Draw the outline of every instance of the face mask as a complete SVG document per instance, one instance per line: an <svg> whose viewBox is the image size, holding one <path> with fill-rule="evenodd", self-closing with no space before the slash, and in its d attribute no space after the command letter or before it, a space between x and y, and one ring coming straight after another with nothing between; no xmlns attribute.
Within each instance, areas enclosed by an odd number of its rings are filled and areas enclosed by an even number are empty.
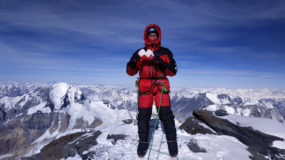
<svg viewBox="0 0 285 160"><path fill-rule="evenodd" d="M155 36L150 36L149 38L148 36L148 41L152 43L154 43L157 39L157 37Z"/></svg>

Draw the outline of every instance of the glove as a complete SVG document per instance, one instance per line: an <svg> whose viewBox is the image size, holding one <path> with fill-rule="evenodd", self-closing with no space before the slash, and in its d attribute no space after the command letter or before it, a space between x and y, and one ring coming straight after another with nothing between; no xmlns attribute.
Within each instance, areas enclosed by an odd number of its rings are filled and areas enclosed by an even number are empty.
<svg viewBox="0 0 285 160"><path fill-rule="evenodd" d="M138 55L142 58L146 60L151 60L152 61L154 57L154 55L152 51L148 49L146 52L145 49L141 49L138 53Z"/></svg>
<svg viewBox="0 0 285 160"><path fill-rule="evenodd" d="M134 62L135 63L139 61L140 57L138 54L134 54L131 58L130 62Z"/></svg>
<svg viewBox="0 0 285 160"><path fill-rule="evenodd" d="M158 57L160 56L155 56L153 60L154 63L157 64L159 65L157 66L161 69L160 70L164 72L167 67L167 63L166 63L160 58Z"/></svg>
<svg viewBox="0 0 285 160"><path fill-rule="evenodd" d="M140 60L140 56L136 53L135 55L134 53L130 60L127 64L127 66L131 67L133 69L137 68L136 67L137 62Z"/></svg>
<svg viewBox="0 0 285 160"><path fill-rule="evenodd" d="M146 52L145 49L141 49L138 53L138 54L140 57L140 59L136 65L138 69L139 68L140 68L142 64L143 61L153 61L154 55L152 51L148 49Z"/></svg>

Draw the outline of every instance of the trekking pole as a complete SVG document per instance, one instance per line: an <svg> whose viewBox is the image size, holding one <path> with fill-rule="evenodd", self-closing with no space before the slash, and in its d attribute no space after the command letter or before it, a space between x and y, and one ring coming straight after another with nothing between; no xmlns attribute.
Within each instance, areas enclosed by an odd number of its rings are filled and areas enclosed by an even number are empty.
<svg viewBox="0 0 285 160"><path fill-rule="evenodd" d="M162 134L160 143L158 151L159 150L160 151L163 138L163 134ZM158 160L160 152L158 152L157 156L157 160Z"/></svg>
<svg viewBox="0 0 285 160"><path fill-rule="evenodd" d="M135 124L136 123L129 110L124 102L124 101L119 92L120 91L115 92L117 93L119 97L122 101L123 105L127 111L127 112L134 123ZM106 89L106 87L104 90L99 93L104 93L102 92L106 90Z"/></svg>
<svg viewBox="0 0 285 160"><path fill-rule="evenodd" d="M123 105L127 111L127 112L132 120L134 123L135 121L128 108L127 107L127 106L121 96L119 92L117 90L117 93L119 96L123 103Z"/></svg>
<svg viewBox="0 0 285 160"><path fill-rule="evenodd" d="M138 78L135 83L135 84L137 91L137 106L139 106L139 95L140 93L139 88L140 78ZM136 116L138 116L139 111L139 107L137 107L137 111ZM137 119L135 119L134 124L135 125L137 125Z"/></svg>

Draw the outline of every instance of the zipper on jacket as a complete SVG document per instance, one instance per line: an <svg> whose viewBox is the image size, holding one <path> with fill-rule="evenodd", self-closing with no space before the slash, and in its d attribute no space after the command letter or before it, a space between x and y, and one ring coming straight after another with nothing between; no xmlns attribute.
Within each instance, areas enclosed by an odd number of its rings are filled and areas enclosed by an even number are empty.
<svg viewBox="0 0 285 160"><path fill-rule="evenodd" d="M148 77L152 78L153 74L153 62L149 63L149 64L151 67L152 72L152 76L150 76ZM154 45L152 42L151 47L152 45L152 49L151 49L154 55L154 47L153 49ZM150 75L150 67L149 69L149 75Z"/></svg>
<svg viewBox="0 0 285 160"><path fill-rule="evenodd" d="M154 76L154 64L155 63L151 62L152 66L152 79Z"/></svg>
<svg viewBox="0 0 285 160"><path fill-rule="evenodd" d="M149 62L149 79L150 77L150 66L151 66Z"/></svg>
<svg viewBox="0 0 285 160"><path fill-rule="evenodd" d="M158 70L157 64L153 64L155 65L155 76L157 79L157 68Z"/></svg>

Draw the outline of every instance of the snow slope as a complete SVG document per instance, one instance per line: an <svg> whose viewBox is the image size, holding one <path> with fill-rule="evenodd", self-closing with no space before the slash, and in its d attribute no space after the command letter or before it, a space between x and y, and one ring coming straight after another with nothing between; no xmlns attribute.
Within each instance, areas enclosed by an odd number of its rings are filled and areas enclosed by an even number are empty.
<svg viewBox="0 0 285 160"><path fill-rule="evenodd" d="M242 159L245 160L249 159L250 154L246 149L248 147L241 143L236 139L232 137L227 136L207 135L197 134L199 135L190 135L183 131L178 129L178 140L179 152L178 156L179 160L210 160L218 160L225 159L238 160ZM97 157L92 158L95 160L117 160L121 159L128 160L134 160L139 159L136 153L137 146L138 142L137 130L137 126L130 124L115 123L111 124L108 124L108 126L103 126L96 128L103 132L97 140L99 144L91 148L90 148L88 152L95 152ZM165 136L160 127L155 133L153 145L153 149L159 150L160 142L162 141L161 147L160 151L164 153L160 154L154 151L151 151L150 158L152 160L156 159L161 160L165 160L169 159L167 145ZM207 150L207 153L195 153L189 150L187 146L191 139L197 141L199 146ZM107 140L107 136L112 134L124 134L128 136L124 140L120 140L114 145L111 140ZM75 157L68 158L68 160L72 160L78 158L78 155ZM148 160L149 149L147 155L143 158Z"/></svg>
<svg viewBox="0 0 285 160"><path fill-rule="evenodd" d="M283 141L274 141L273 143L273 147L279 148L281 149L285 149L285 125L284 124L277 121L271 119L267 119L255 117L245 117L233 115L227 115L229 116L221 117L228 120L243 127L251 127L256 130L260 131L267 134L276 136L284 139Z"/></svg>

